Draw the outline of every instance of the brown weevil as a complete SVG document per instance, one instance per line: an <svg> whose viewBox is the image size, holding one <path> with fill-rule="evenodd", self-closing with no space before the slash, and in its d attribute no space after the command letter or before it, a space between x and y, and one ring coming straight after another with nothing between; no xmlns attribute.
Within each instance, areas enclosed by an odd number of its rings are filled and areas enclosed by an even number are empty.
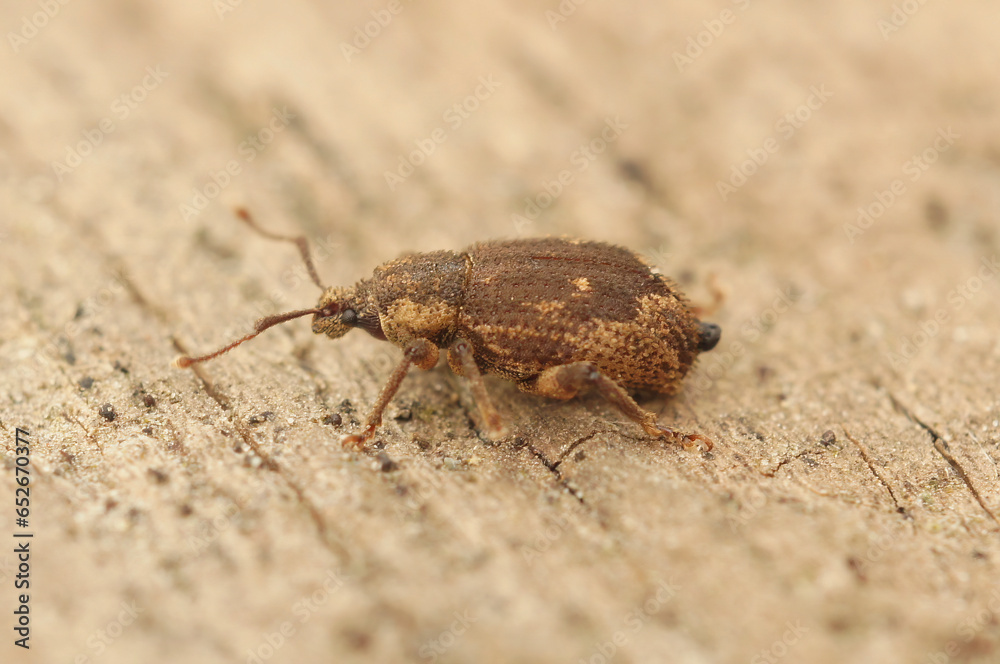
<svg viewBox="0 0 1000 664"><path fill-rule="evenodd" d="M388 405L412 365L428 370L435 366L444 348L452 371L467 378L488 436L494 439L505 436L505 428L485 389L482 373L491 373L513 381L525 392L557 399L571 399L583 390L595 389L652 436L678 439L687 444L699 439L710 449L713 442L700 434L683 434L657 422L655 414L640 407L629 393L638 391L675 394L699 353L714 348L721 336L719 325L699 322L696 312L674 283L652 270L636 253L611 244L555 238L539 238L481 242L462 252L438 251L406 255L378 266L370 279L362 279L352 287L323 287L310 257L305 238L279 236L260 229L245 210L237 210L238 217L266 237L296 243L314 283L324 290L316 307L262 318L256 322L254 332L204 357L179 357L174 364L181 368L219 356L273 326L301 316L313 315L312 332L337 339L356 327L403 349L403 358L380 393L360 433L345 437L345 443L362 444L373 436Z"/></svg>

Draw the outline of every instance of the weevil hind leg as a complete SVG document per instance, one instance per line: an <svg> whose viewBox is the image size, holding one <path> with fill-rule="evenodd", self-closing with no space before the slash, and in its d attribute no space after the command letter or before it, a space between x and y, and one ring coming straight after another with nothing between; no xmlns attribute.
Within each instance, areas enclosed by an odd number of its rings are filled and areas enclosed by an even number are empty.
<svg viewBox="0 0 1000 664"><path fill-rule="evenodd" d="M557 399L571 399L584 390L593 388L631 419L637 422L650 436L667 438L679 442L687 448L693 446L699 439L709 451L713 446L712 440L699 434L685 434L658 423L655 414L640 407L622 386L612 379L602 374L595 364L588 362L575 362L546 369L536 377L519 383L520 390L534 394Z"/></svg>
<svg viewBox="0 0 1000 664"><path fill-rule="evenodd" d="M381 424L384 411L395 395L411 367L415 365L420 368L426 370L432 369L437 363L439 355L439 348L425 339L416 339L409 344L404 351L404 358L393 371L378 397L359 434L350 434L343 439L343 444L361 447L373 436L375 431Z"/></svg>
<svg viewBox="0 0 1000 664"><path fill-rule="evenodd" d="M466 378L480 413L481 418L487 437L495 441L506 437L508 432L498 412L489 396L483 377L476 363L471 345L463 339L459 339L449 349L448 359L451 367Z"/></svg>

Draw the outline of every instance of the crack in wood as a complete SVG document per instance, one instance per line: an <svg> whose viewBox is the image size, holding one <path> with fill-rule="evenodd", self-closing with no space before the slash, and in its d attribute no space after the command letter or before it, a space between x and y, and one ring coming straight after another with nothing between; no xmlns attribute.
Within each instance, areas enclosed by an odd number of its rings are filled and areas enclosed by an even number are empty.
<svg viewBox="0 0 1000 664"><path fill-rule="evenodd" d="M559 457L558 461L556 461L553 467L557 469L562 462L580 445L594 438L601 432L596 431L575 441L570 445L566 449Z"/></svg>
<svg viewBox="0 0 1000 664"><path fill-rule="evenodd" d="M976 442L983 454L983 456L993 464L995 468L995 479L1000 480L1000 462L989 453L983 444L979 439L972 431L968 431L969 436Z"/></svg>
<svg viewBox="0 0 1000 664"><path fill-rule="evenodd" d="M529 442L526 444L528 449L556 478L559 484L571 495L578 500L581 504L586 505L581 493L574 487L569 482L562 474L557 467L561 461L553 463L540 451Z"/></svg>
<svg viewBox="0 0 1000 664"><path fill-rule="evenodd" d="M207 395L216 402L222 410L228 412L230 422L246 445L261 459L264 468L275 473L295 495L300 505L304 507L319 535L320 541L330 552L339 557L346 563L350 561L351 557L346 547L334 537L316 505L306 496L303 488L285 473L281 466L268 454L262 450L246 429L239 423L231 406L229 397L219 391L200 365L194 365L190 368L202 383ZM122 281L137 303L152 313L165 326L169 324L169 317L166 310L151 304L134 283L126 270L122 269L121 274ZM190 355L189 351L179 339L171 335L172 345L183 355Z"/></svg>
<svg viewBox="0 0 1000 664"><path fill-rule="evenodd" d="M1000 520L985 502L980 493L963 467L951 453L948 444L935 429L920 419L891 392L887 390L887 394L893 406L896 411L921 428L931 436L934 449L942 456L964 483L977 502L996 524L1000 526Z"/></svg>
<svg viewBox="0 0 1000 664"><path fill-rule="evenodd" d="M104 453L103 447L100 442L96 437L82 422L79 418L63 410L62 416L69 422L77 425L84 431L88 440L95 445L103 459Z"/></svg>
<svg viewBox="0 0 1000 664"><path fill-rule="evenodd" d="M225 411L229 411L230 422L245 443L261 461L264 468L275 473L293 491L298 501L306 510L318 533L321 541L326 548L346 562L350 562L350 555L346 547L334 538L316 505L307 497L303 488L285 473L282 467L258 445L249 432L237 419L231 408L229 398L219 392L199 368L195 364L195 374L203 383L206 393ZM174 338L174 344L181 353L188 354L180 342Z"/></svg>
<svg viewBox="0 0 1000 664"><path fill-rule="evenodd" d="M825 453L825 449L815 448L811 448L780 460L772 470L768 471L755 471L768 478L774 478L782 467L795 460L811 455L819 456Z"/></svg>
<svg viewBox="0 0 1000 664"><path fill-rule="evenodd" d="M913 518L905 508L901 506L892 487L885 477L878 471L866 447L861 443L841 424L841 426L846 436L857 448L862 458L868 466L873 475L880 481L887 490L895 506L898 513L908 518Z"/></svg>

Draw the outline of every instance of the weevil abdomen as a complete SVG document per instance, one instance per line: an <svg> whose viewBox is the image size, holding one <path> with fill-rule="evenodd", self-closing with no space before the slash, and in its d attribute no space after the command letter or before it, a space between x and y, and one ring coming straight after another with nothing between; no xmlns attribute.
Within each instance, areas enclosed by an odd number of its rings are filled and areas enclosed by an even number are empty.
<svg viewBox="0 0 1000 664"><path fill-rule="evenodd" d="M699 350L700 328L684 297L668 279L655 273L631 251L600 242L579 242L555 238L543 238L482 243L469 249L471 269L459 320L458 332L472 343L480 368L520 382L534 377L550 367L581 361L593 362L603 373L628 389L675 393Z"/></svg>

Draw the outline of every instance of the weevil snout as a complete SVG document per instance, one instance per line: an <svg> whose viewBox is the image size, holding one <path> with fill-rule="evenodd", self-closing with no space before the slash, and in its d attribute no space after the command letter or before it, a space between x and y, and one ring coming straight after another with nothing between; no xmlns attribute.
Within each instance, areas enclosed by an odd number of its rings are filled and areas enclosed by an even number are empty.
<svg viewBox="0 0 1000 664"><path fill-rule="evenodd" d="M357 312L352 303L354 296L354 289L334 287L327 289L322 295L318 304L319 311L313 316L312 331L316 334L324 334L331 338L338 338L344 335L356 325L357 319Z"/></svg>
<svg viewBox="0 0 1000 664"><path fill-rule="evenodd" d="M699 324L699 351L703 352L712 350L718 343L721 337L721 327L712 323L705 323L703 322Z"/></svg>

